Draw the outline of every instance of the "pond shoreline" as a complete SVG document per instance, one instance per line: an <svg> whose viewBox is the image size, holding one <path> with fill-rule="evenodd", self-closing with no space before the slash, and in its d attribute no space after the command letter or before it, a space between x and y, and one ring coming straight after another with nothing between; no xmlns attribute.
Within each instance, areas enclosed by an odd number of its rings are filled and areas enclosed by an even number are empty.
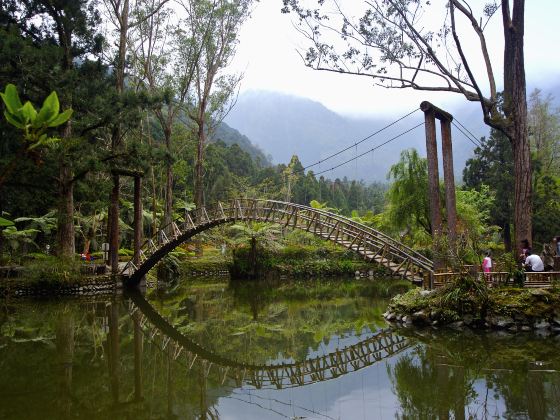
<svg viewBox="0 0 560 420"><path fill-rule="evenodd" d="M66 296L99 295L113 294L123 289L121 277L119 276L105 275L101 276L54 280L37 280L33 281L21 278L16 278L4 279L0 284L0 297L51 297Z"/></svg>
<svg viewBox="0 0 560 420"><path fill-rule="evenodd" d="M560 288L544 289L527 289L511 287L488 288L483 284L471 279L461 279L455 283L444 288L430 291L414 289L393 298L383 316L391 325L410 327L440 327L460 329L467 328L478 330L502 330L512 333L534 331L553 334L560 334Z"/></svg>

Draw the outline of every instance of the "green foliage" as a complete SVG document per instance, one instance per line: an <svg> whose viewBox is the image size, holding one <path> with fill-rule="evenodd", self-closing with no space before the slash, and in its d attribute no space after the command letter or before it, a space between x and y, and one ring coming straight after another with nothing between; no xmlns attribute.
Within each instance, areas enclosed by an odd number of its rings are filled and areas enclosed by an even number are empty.
<svg viewBox="0 0 560 420"><path fill-rule="evenodd" d="M463 175L466 188L481 191L485 188L490 188L495 199L490 205L488 222L501 227L504 241L508 241L513 209L512 196L511 192L513 188L513 156L511 146L508 138L497 130L492 130L490 137L480 139L481 145L475 149L473 158L467 160Z"/></svg>
<svg viewBox="0 0 560 420"><path fill-rule="evenodd" d="M12 84L8 84L5 89L4 93L0 92L0 95L6 107L4 114L6 119L9 123L23 132L23 137L25 144L25 150L30 150L42 146L50 146L59 141L60 139L56 137L48 137L46 133L47 129L57 127L67 122L70 118L72 114L72 109L68 109L61 113L58 97L54 91L45 99L39 113L28 100L23 106L19 97L16 86Z"/></svg>
<svg viewBox="0 0 560 420"><path fill-rule="evenodd" d="M72 259L61 259L50 256L46 256L43 258L37 259L26 265L23 275L23 279L33 284L46 287L58 285L62 283L75 282L79 280L82 275L81 270L82 265L80 261Z"/></svg>
<svg viewBox="0 0 560 420"><path fill-rule="evenodd" d="M525 319L529 322L553 317L556 309L560 303L560 289L554 288L549 291L512 287L487 288L486 283L482 280L466 275L428 294L424 294L418 289L414 289L404 294L395 296L390 303L388 311L401 314L411 315L419 311L431 315L431 319L444 324L462 320L465 315L470 316L475 324L482 325L486 322L487 317L500 316L508 316L514 319Z"/></svg>
<svg viewBox="0 0 560 420"><path fill-rule="evenodd" d="M394 231L406 231L408 235L420 229L429 234L431 231L431 226L429 214L427 173L427 160L420 157L415 149L409 149L401 152L400 161L391 167L388 178L393 180L390 188L387 194L388 208L386 211L387 220Z"/></svg>
<svg viewBox="0 0 560 420"><path fill-rule="evenodd" d="M2 217L0 217L0 227L4 228L5 227L13 226L14 224L14 222L10 220L6 219Z"/></svg>

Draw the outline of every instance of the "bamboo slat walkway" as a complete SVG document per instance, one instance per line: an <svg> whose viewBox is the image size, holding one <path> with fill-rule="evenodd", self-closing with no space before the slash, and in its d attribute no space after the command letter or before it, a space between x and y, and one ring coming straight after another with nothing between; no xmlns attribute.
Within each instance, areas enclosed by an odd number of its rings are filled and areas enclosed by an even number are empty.
<svg viewBox="0 0 560 420"><path fill-rule="evenodd" d="M137 284L148 271L166 255L179 245L200 232L222 224L240 221L253 221L275 223L289 227L306 231L355 251L368 261L375 262L388 268L393 275L413 281L421 282L432 274L433 263L428 258L377 230L342 216L318 209L292 203L270 200L248 199L236 199L187 212L179 219L157 232L155 236L147 240L142 246L138 266L129 261L122 273L128 279L127 284Z"/></svg>

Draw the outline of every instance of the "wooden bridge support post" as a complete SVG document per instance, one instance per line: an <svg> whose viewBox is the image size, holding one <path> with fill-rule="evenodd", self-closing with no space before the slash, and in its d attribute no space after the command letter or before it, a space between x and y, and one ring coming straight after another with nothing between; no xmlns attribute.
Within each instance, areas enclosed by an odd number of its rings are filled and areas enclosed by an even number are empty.
<svg viewBox="0 0 560 420"><path fill-rule="evenodd" d="M420 106L425 115L426 137L426 143L428 166L428 178L432 231L434 242L438 243L442 232L442 226L439 195L439 181L435 118L439 119L441 124L443 165L445 190L445 197L449 245L453 248L456 241L456 228L457 222L455 185L453 167L453 159L451 135L451 122L453 118L450 114L426 101L423 101ZM436 257L434 260L434 268L439 268L440 263Z"/></svg>
<svg viewBox="0 0 560 420"><path fill-rule="evenodd" d="M430 206L431 226L433 236L438 236L441 234L442 226L442 221L440 207L439 182L438 157L437 152L435 116L434 111L431 108L425 111L426 151L427 149L428 179L428 183Z"/></svg>
<svg viewBox="0 0 560 420"><path fill-rule="evenodd" d="M111 194L111 201L109 215L109 264L111 267L111 273L114 275L118 274L118 268L119 232L119 187L120 179L119 174L112 172L113 184L113 188Z"/></svg>
<svg viewBox="0 0 560 420"><path fill-rule="evenodd" d="M456 202L456 198L453 163L453 157L451 135L451 119L441 119L442 147L443 161L446 207L447 217L448 237L450 246L454 249L457 235L456 230L457 223Z"/></svg>
<svg viewBox="0 0 560 420"><path fill-rule="evenodd" d="M133 247L134 251L133 262L137 267L140 262L140 255L142 236L143 227L142 220L142 210L141 191L142 185L140 176L135 176L134 179L134 242Z"/></svg>
<svg viewBox="0 0 560 420"><path fill-rule="evenodd" d="M427 154L428 178L428 195L430 206L431 231L434 242L438 244L442 229L442 222L440 206L439 183L439 175L436 136L435 113L431 106L424 108L425 104L430 104L422 101L421 108L425 115L426 148ZM438 258L434 257L434 269L439 268Z"/></svg>

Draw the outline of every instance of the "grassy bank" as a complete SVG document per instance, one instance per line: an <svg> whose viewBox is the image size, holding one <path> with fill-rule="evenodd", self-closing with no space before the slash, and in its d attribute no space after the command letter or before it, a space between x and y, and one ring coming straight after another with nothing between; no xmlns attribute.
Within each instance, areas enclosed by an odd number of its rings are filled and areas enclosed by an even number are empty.
<svg viewBox="0 0 560 420"><path fill-rule="evenodd" d="M367 273L371 271L376 276L383 276L388 274L385 268L367 263L354 252L342 248L305 246L287 246L277 250L258 250L254 265L251 253L251 249L247 247L236 249L233 254L233 258L230 270L233 278L284 276L292 278L302 278L316 276L354 276L356 272Z"/></svg>
<svg viewBox="0 0 560 420"><path fill-rule="evenodd" d="M485 283L469 277L465 277L443 288L432 291L423 291L419 289L413 289L403 294L395 296L392 300L385 315L387 320L404 324L431 325L451 325L457 327L465 325L477 328L490 328L507 329L513 331L523 331L535 329L549 330L556 332L560 331L560 289L557 284L553 289L529 289L508 287L498 288L487 288Z"/></svg>

